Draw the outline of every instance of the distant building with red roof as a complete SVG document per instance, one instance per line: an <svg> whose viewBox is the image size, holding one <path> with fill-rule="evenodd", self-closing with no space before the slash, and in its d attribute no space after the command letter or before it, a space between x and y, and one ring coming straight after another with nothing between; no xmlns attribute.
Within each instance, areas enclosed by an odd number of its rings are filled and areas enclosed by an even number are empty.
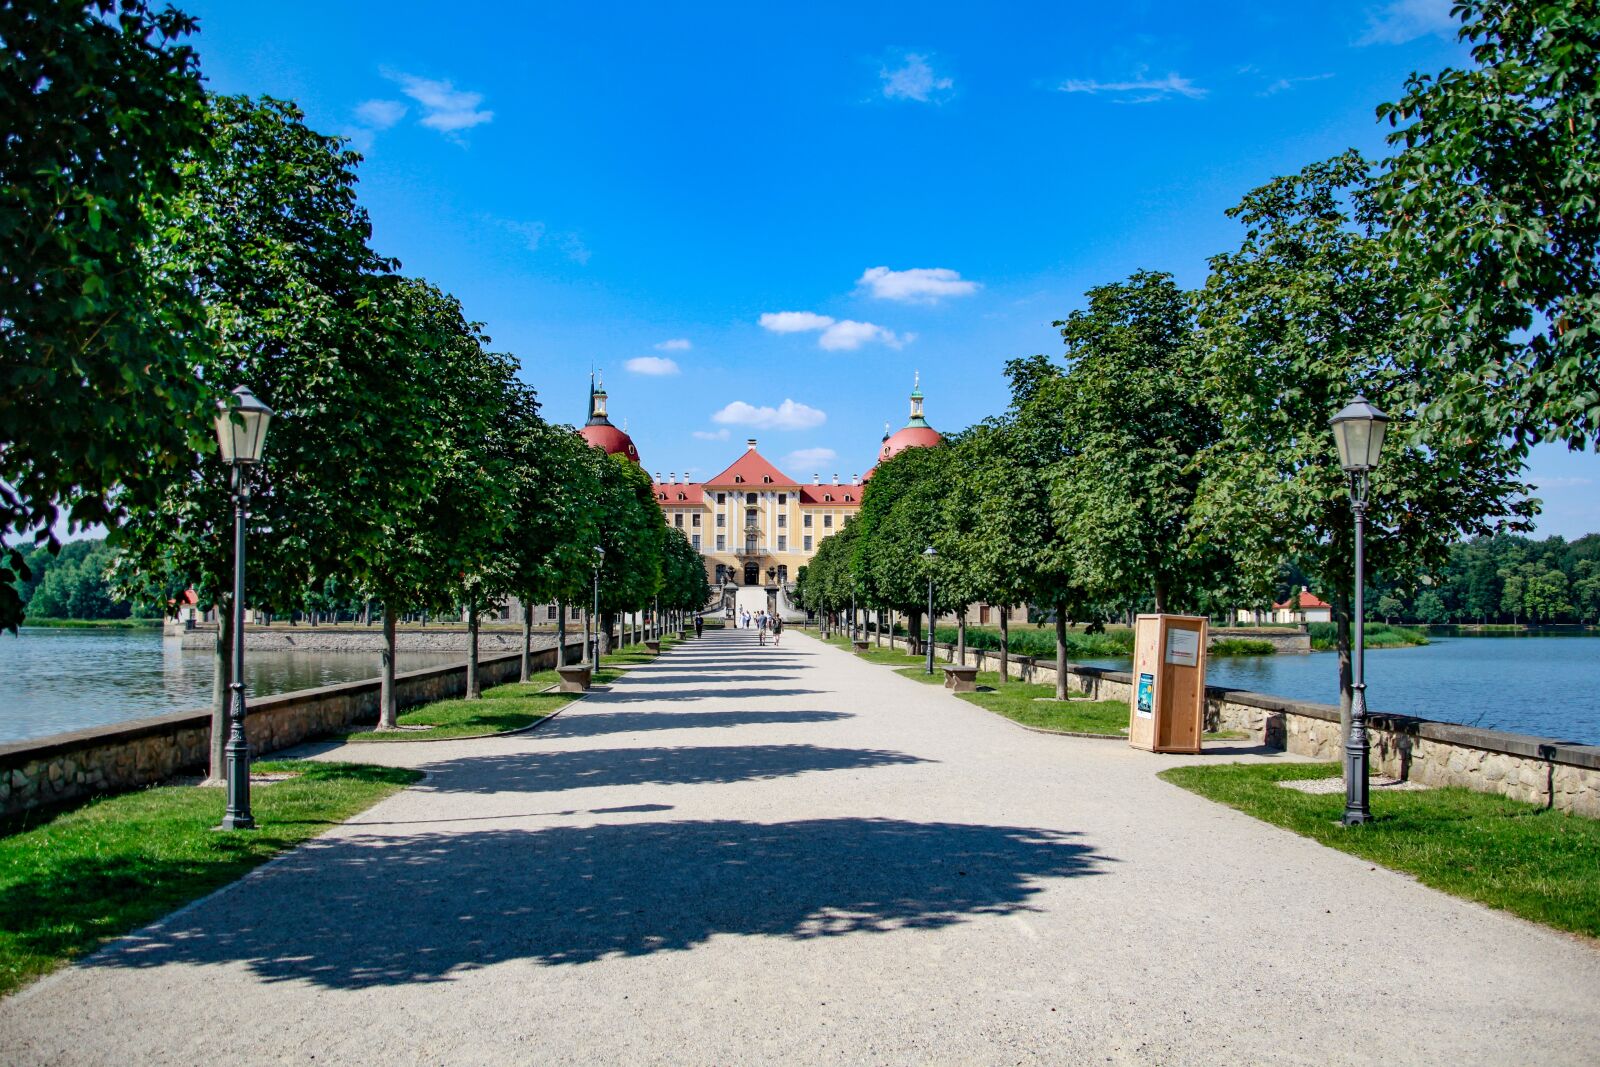
<svg viewBox="0 0 1600 1067"><path fill-rule="evenodd" d="M1288 625L1332 621L1332 606L1310 591L1308 587L1302 586L1301 590L1282 601L1273 604L1270 610L1242 609L1236 612L1236 621L1260 624L1273 624Z"/></svg>

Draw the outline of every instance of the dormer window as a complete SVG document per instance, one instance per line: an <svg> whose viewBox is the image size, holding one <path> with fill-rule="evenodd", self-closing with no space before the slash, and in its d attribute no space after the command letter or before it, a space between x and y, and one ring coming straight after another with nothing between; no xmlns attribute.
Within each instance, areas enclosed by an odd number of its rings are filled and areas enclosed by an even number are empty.
<svg viewBox="0 0 1600 1067"><path fill-rule="evenodd" d="M832 494L824 494L823 498L825 502L832 502L834 498L833 498Z"/></svg>
<svg viewBox="0 0 1600 1067"><path fill-rule="evenodd" d="M687 501L687 494L681 492L677 494L677 499L681 501Z"/></svg>
<svg viewBox="0 0 1600 1067"><path fill-rule="evenodd" d="M743 483L744 481L742 475L735 475L734 479L735 483Z"/></svg>
<svg viewBox="0 0 1600 1067"><path fill-rule="evenodd" d="M762 480L764 484L771 484L773 480L770 476L763 476Z"/></svg>

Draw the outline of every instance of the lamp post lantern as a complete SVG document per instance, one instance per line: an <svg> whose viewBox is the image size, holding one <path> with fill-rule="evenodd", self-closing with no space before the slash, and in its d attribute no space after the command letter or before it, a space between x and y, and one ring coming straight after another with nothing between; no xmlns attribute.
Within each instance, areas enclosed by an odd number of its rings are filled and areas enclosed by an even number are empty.
<svg viewBox="0 0 1600 1067"><path fill-rule="evenodd" d="M928 593L926 665L925 673L931 676L934 672L934 648L935 626L934 591L933 563L937 556L936 550L930 544L922 554L928 566Z"/></svg>
<svg viewBox="0 0 1600 1067"><path fill-rule="evenodd" d="M593 633L593 645L591 667L594 672L598 673L600 666L600 652L601 648L600 633L601 620L600 615L599 584L600 572L604 562L605 554L604 548L596 545L594 549L592 629Z"/></svg>
<svg viewBox="0 0 1600 1067"><path fill-rule="evenodd" d="M1359 395L1331 419L1330 424L1340 456L1340 463L1348 478L1349 496L1354 516L1354 562L1352 696L1350 732L1345 744L1344 767L1346 802L1341 822L1345 825L1358 825L1370 820L1368 776L1369 749L1364 674L1364 619L1365 519L1367 511L1370 473L1377 467L1390 418Z"/></svg>
<svg viewBox="0 0 1600 1067"><path fill-rule="evenodd" d="M222 460L231 466L235 525L233 597L231 605L233 636L232 676L228 712L228 736L225 744L226 808L219 830L242 830L255 828L249 797L249 774L250 754L245 729L247 710L243 676L244 668L245 529L247 517L249 468L259 463L263 455L266 433L274 412L243 385L232 391L233 402L220 399L215 425Z"/></svg>

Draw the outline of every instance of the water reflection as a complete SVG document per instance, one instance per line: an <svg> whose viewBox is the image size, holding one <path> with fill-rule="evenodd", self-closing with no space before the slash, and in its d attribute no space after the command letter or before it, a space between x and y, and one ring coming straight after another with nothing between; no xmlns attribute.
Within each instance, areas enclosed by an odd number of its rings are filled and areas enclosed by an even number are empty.
<svg viewBox="0 0 1600 1067"><path fill-rule="evenodd" d="M0 635L0 744L168 712L210 706L213 676L210 650L182 648L178 639L163 639L159 631L95 631L24 627L18 636ZM378 676L378 653L257 652L246 649L246 680L252 695L265 695ZM400 652L398 669L409 670L464 660L463 653Z"/></svg>

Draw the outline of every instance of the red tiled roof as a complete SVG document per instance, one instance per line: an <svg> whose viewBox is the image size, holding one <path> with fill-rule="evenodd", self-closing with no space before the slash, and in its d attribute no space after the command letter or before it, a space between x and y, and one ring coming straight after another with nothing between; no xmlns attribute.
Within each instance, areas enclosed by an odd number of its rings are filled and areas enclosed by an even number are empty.
<svg viewBox="0 0 1600 1067"><path fill-rule="evenodd" d="M788 487L795 487L800 484L778 469L753 448L749 448L729 468L702 483L707 486L725 487L738 485L742 491L752 486L769 485Z"/></svg>
<svg viewBox="0 0 1600 1067"><path fill-rule="evenodd" d="M800 486L800 504L807 505L840 506L859 507L863 487L859 485L804 485ZM831 496L833 500L825 500L824 496Z"/></svg>
<svg viewBox="0 0 1600 1067"><path fill-rule="evenodd" d="M885 460L910 447L929 447L937 445L942 442L942 435L930 427L924 426L907 426L895 432L883 445L880 451L880 460Z"/></svg>
<svg viewBox="0 0 1600 1067"><path fill-rule="evenodd" d="M602 448L609 454L622 454L637 464L640 460L635 446L630 436L622 430L609 423L590 423L577 431L592 447Z"/></svg>
<svg viewBox="0 0 1600 1067"><path fill-rule="evenodd" d="M659 503L665 506L685 506L691 504L701 504L704 499L704 487L698 483L678 483L666 482L653 484L652 489Z"/></svg>
<svg viewBox="0 0 1600 1067"><path fill-rule="evenodd" d="M1331 609L1331 605L1308 591L1304 591L1299 594L1300 601L1299 610L1320 609ZM1295 596L1291 595L1287 601L1274 604L1274 610L1293 609Z"/></svg>

